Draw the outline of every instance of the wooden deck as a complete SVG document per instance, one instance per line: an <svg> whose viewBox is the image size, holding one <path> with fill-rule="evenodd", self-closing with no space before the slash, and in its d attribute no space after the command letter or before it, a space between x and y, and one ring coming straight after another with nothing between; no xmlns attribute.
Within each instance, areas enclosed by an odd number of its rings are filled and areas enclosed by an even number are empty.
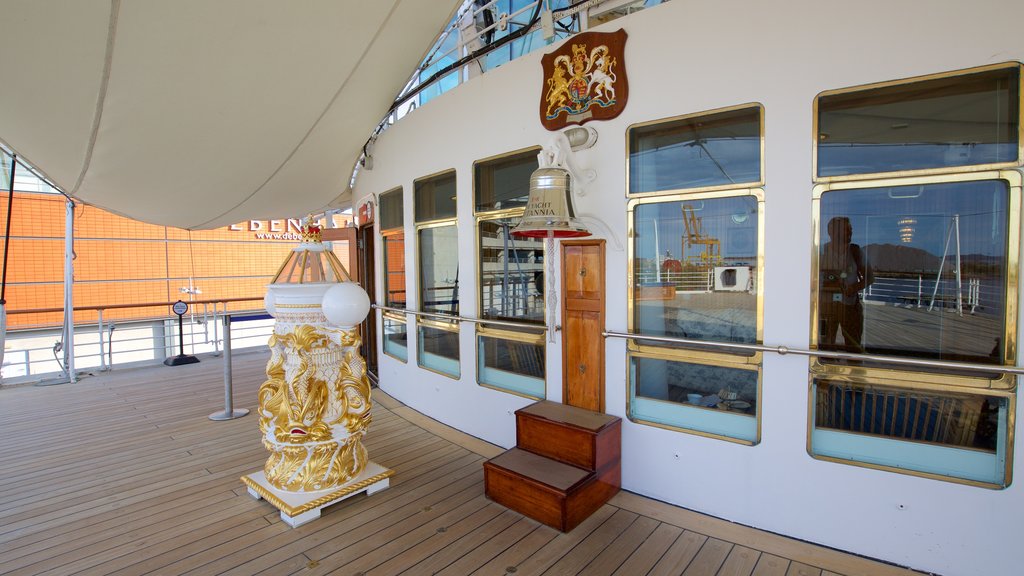
<svg viewBox="0 0 1024 576"><path fill-rule="evenodd" d="M374 421L367 442L372 460L395 470L390 488L370 497L360 495L325 509L322 518L293 530L268 503L251 499L238 478L261 468L267 454L261 444L255 414L227 422L208 421L207 415L223 409L222 360L205 357L200 364L119 371L85 378L75 385L0 388L0 436L5 440L0 475L0 574L294 574L597 575L905 575L913 572L751 529L623 492L571 532L564 535L484 498L482 462L501 449L446 427L375 391ZM255 391L262 381L266 354L252 353L234 358L236 405L255 411Z"/></svg>

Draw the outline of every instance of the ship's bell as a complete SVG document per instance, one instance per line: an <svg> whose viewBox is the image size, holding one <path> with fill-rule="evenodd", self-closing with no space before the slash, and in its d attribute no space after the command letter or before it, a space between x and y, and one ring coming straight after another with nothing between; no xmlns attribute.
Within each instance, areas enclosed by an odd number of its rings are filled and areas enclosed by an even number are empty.
<svg viewBox="0 0 1024 576"><path fill-rule="evenodd" d="M529 197L521 222L509 232L514 236L540 238L566 238L590 236L592 234L575 217L571 195L571 177L568 171L559 167L540 167L531 174Z"/></svg>

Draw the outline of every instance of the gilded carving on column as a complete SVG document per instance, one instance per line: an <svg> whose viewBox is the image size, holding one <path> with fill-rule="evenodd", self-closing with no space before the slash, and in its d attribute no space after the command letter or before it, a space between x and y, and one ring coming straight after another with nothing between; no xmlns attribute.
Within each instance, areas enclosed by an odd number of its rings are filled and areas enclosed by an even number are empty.
<svg viewBox="0 0 1024 576"><path fill-rule="evenodd" d="M362 439L371 420L370 384L366 374L365 363L358 352L360 341L356 330L340 330L306 324L278 325L279 330L270 339L271 358L267 366L267 379L258 392L260 424L264 445L271 453L264 470L267 481L278 489L294 492L326 490L342 484L359 475L367 464L368 458Z"/></svg>

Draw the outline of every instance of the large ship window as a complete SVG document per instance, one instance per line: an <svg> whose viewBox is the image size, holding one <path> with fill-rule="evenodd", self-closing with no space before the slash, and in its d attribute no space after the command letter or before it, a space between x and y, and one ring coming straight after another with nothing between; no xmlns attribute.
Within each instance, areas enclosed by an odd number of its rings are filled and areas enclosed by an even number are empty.
<svg viewBox="0 0 1024 576"><path fill-rule="evenodd" d="M629 342L630 368L629 413L636 420L751 443L757 442L760 399L760 355L729 348L728 343L751 344L761 343L761 247L763 203L760 189L731 196L726 193L678 195L667 198L643 198L630 202L630 330L632 334L680 339L689 343L657 342L638 338Z"/></svg>
<svg viewBox="0 0 1024 576"><path fill-rule="evenodd" d="M813 192L815 247L812 259L811 347L831 354L812 358L810 374L809 452L817 458L996 488L1009 485L1017 378L987 369L1016 363L1021 176L1016 170L994 171L991 167L1020 165L1020 65L1012 64L822 94L817 101L817 185ZM877 177L896 172L899 178ZM877 357L895 357L891 363Z"/></svg>
<svg viewBox="0 0 1024 576"><path fill-rule="evenodd" d="M816 342L819 349L991 364L1012 362L1012 349L1008 347L1007 289L1010 260L1008 237L1012 183L1004 178L973 180L924 182L894 186L860 187L836 190L826 189L820 194Z"/></svg>
<svg viewBox="0 0 1024 576"><path fill-rule="evenodd" d="M405 309L407 305L406 290L404 212L403 188L398 188L381 194L378 200L383 251L384 277L383 287L385 307ZM383 352L402 361L408 361L408 340L406 316L388 311L382 313L383 323Z"/></svg>
<svg viewBox="0 0 1024 576"><path fill-rule="evenodd" d="M449 172L415 181L414 186L418 259L420 311L427 313L454 317L459 315L459 277L458 232L455 216L455 171ZM435 317L421 318L418 322L418 349L417 360L420 367L455 378L460 378L459 328L457 322Z"/></svg>
<svg viewBox="0 0 1024 576"><path fill-rule="evenodd" d="M441 174L418 180L414 184L414 194L415 222L418 224L435 220L452 219L456 218L456 174L453 170Z"/></svg>
<svg viewBox="0 0 1024 576"><path fill-rule="evenodd" d="M861 87L824 93L816 100L816 177L823 180L844 176L930 170L957 171L969 166L1006 167L1018 165L1021 153L1020 96L1021 82L1020 65L1015 63L909 81Z"/></svg>
<svg viewBox="0 0 1024 576"><path fill-rule="evenodd" d="M763 189L743 186L762 182L762 106L749 105L638 125L629 129L629 194L639 196L628 201L629 245L629 333L639 336L628 341L628 417L637 422L748 444L759 442L761 394L761 354L728 345L758 344L762 341ZM646 340L642 336L671 339L667 341Z"/></svg>
<svg viewBox="0 0 1024 576"><path fill-rule="evenodd" d="M763 182L763 107L754 104L635 125L628 128L629 158L629 179L628 194L633 195L686 189L733 188L743 185L760 186Z"/></svg>
<svg viewBox="0 0 1024 576"><path fill-rule="evenodd" d="M545 397L546 351L544 336L544 286L545 255L543 239L517 238L509 233L520 222L529 192L530 175L538 167L536 148L475 162L475 205L477 210L479 311L480 319L517 323L520 327L484 323L477 326L477 372L480 385L527 397L540 399Z"/></svg>

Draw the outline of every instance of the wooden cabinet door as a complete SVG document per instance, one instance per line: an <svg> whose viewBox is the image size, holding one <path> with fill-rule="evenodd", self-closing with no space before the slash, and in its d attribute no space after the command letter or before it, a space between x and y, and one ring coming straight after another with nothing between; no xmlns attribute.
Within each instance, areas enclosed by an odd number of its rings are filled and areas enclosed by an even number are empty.
<svg viewBox="0 0 1024 576"><path fill-rule="evenodd" d="M603 240L579 240L575 241L563 241L561 245L562 281L563 369L563 403L598 412L604 412L604 343L603 336L605 316L605 275L604 271L605 245Z"/></svg>

